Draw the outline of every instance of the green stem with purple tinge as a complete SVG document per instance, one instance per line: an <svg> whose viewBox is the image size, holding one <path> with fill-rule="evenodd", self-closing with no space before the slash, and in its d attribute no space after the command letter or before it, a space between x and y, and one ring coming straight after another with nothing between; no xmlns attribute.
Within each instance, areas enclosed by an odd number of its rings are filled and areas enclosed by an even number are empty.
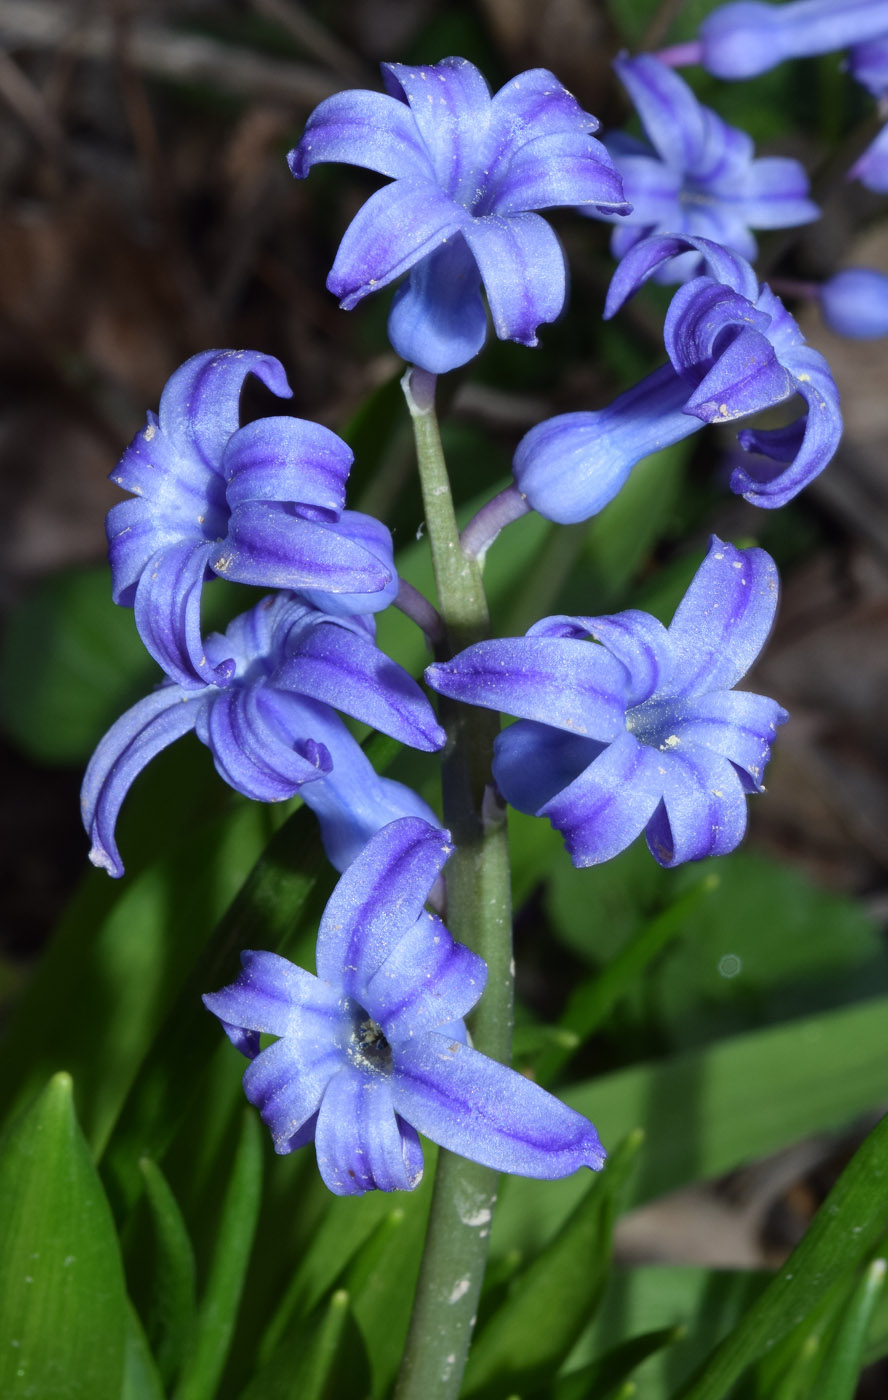
<svg viewBox="0 0 888 1400"><path fill-rule="evenodd" d="M489 789L493 743L499 728L498 715L441 698L441 721L448 735L442 773L444 822L453 837L454 851L446 867L447 925L452 935L486 959L489 973L485 992L470 1021L473 1044L483 1053L508 1065L511 1058L513 989L510 882L505 814L490 801ZM497 1185L496 1172L442 1150L439 1155L427 1236L408 1337L394 1400L455 1400L459 1393L483 1278ZM462 551L435 409L435 376L413 367L401 381L413 425L426 520L445 638L438 649L441 660L488 635L489 618L479 562Z"/></svg>

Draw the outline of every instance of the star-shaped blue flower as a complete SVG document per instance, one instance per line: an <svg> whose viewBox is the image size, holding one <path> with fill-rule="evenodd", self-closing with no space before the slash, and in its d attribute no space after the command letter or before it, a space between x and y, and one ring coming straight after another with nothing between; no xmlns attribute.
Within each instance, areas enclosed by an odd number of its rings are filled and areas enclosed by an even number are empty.
<svg viewBox="0 0 888 1400"><path fill-rule="evenodd" d="M605 307L605 317L611 316L664 261L690 250L704 259L708 273L687 283L675 294L665 320L664 335L669 362L600 411L564 413L535 426L520 442L512 465L516 484L533 509L559 524L589 519L615 497L637 461L713 423L730 423L799 395L807 410L787 427L739 432L740 445L750 454L747 466L734 468L730 489L757 506L776 508L788 502L829 463L843 433L838 391L825 359L806 343L796 321L745 260L705 238L654 234L629 250L614 274Z"/></svg>
<svg viewBox="0 0 888 1400"><path fill-rule="evenodd" d="M620 180L606 149L590 135L599 125L549 71L540 68L520 74L493 96L480 72L465 59L449 58L431 66L384 63L381 68L387 95L361 90L342 92L322 102L309 119L303 137L288 158L295 177L305 177L315 163L332 161L357 164L393 180L369 199L344 234L327 285L347 309L406 273L410 275L396 294L389 320L391 345L409 362L436 374L464 364L480 351L486 335L486 316L481 295L483 281L497 337L535 346L538 325L555 320L564 305L566 286L563 253L555 233L535 210L589 203L615 213L627 211Z"/></svg>
<svg viewBox="0 0 888 1400"><path fill-rule="evenodd" d="M753 142L746 133L725 123L713 110L700 104L686 82L652 55L617 59L614 65L637 110L650 146L616 132L607 143L623 181L624 191L633 208L612 234L611 251L617 259L650 233L699 235L716 241L752 261L758 252L751 228L772 229L807 223L819 217L819 209L809 198L809 178L798 160L780 157L755 158ZM701 271L702 259L691 251L664 264L655 275L661 282L683 282ZM582 212L598 217L608 217L591 208Z"/></svg>
<svg viewBox="0 0 888 1400"><path fill-rule="evenodd" d="M732 689L755 660L772 627L779 592L774 561L761 549L738 550L715 537L669 628L637 609L605 617L552 617L535 624L525 637L477 643L446 663L430 666L425 675L431 687L452 698L520 717L496 739L493 775L505 799L519 810L548 818L564 837L569 855L576 866L594 865L618 855L644 830L651 853L664 867L732 851L743 837L746 825L746 794L760 790L775 731L788 715L773 699Z"/></svg>
<svg viewBox="0 0 888 1400"><path fill-rule="evenodd" d="M124 873L114 834L119 809L134 780L155 755L190 730L210 749L218 772L235 790L262 802L282 801L299 793L317 812L331 862L343 869L373 832L397 816L416 813L433 822L437 820L423 801L402 784L379 778L332 706L416 748L430 752L441 748L446 738L417 682L375 647L373 618L330 616L309 605L301 596L282 593L270 596L232 622L225 633L208 635L205 646L211 666L232 659L225 686L183 687L168 680L126 712L103 737L88 765L81 792L82 821L92 840L91 861L117 878Z"/></svg>
<svg viewBox="0 0 888 1400"><path fill-rule="evenodd" d="M233 658L219 655L211 665L201 636L200 611L203 582L214 575L247 584L315 591L327 612L371 612L388 606L398 589L389 531L371 517L345 510L345 483L354 455L338 436L319 424L291 417L268 417L240 427L239 397L246 377L252 373L281 398L292 394L279 360L253 351L214 350L195 355L173 374L162 392L158 415L149 412L147 426L133 439L110 478L133 496L110 509L107 522L114 602L135 608L136 625L148 651L174 681L187 688L226 683L233 675Z"/></svg>
<svg viewBox="0 0 888 1400"><path fill-rule="evenodd" d="M329 1189L339 1195L414 1189L422 1176L423 1158L418 1132L456 1154L504 1172L549 1179L565 1176L580 1167L601 1168L605 1155L592 1123L523 1076L467 1045L463 1018L480 998L488 972L483 959L452 939L442 921L423 907L449 852L448 834L412 817L389 824L375 836L341 878L325 910L317 938L317 977L267 951L243 953L243 972L231 986L203 998L237 1047L252 1060L244 1075L244 1091L270 1129L276 1152L287 1153L314 1141L320 1173ZM260 1053L260 1033L278 1038Z"/></svg>

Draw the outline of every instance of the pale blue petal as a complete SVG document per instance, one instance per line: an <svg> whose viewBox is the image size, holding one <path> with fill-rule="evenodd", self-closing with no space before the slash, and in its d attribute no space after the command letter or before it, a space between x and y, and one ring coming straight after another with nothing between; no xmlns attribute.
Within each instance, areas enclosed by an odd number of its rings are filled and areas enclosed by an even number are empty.
<svg viewBox="0 0 888 1400"><path fill-rule="evenodd" d="M461 234L448 239L412 269L407 279L396 291L389 316L388 333L393 348L408 362L435 374L443 373L468 363L482 348L487 334L487 317L481 294L481 278L477 263Z"/></svg>
<svg viewBox="0 0 888 1400"><path fill-rule="evenodd" d="M543 619L528 630L528 636L591 637L605 646L625 667L629 677L626 701L627 706L633 706L643 702L670 681L675 663L666 627L651 615L635 609L629 609L615 615L594 617L580 616L556 616Z"/></svg>
<svg viewBox="0 0 888 1400"><path fill-rule="evenodd" d="M590 738L609 742L623 727L628 676L624 667L603 648L578 640L529 636L491 640L474 644L448 662L432 664L425 673L429 686L453 699L539 721Z"/></svg>
<svg viewBox="0 0 888 1400"><path fill-rule="evenodd" d="M162 549L148 561L136 589L134 605L136 625L145 647L172 680L187 688L228 684L234 672L234 659L220 659L215 666L209 662L201 634L201 595L212 545L202 540L197 543L186 540Z"/></svg>
<svg viewBox="0 0 888 1400"><path fill-rule="evenodd" d="M92 843L90 861L117 879L124 870L115 839L115 826L121 805L134 780L155 755L193 728L205 697L204 691L185 691L174 685L164 685L140 701L120 717L102 739L90 759L81 788L81 811L83 823Z"/></svg>
<svg viewBox="0 0 888 1400"><path fill-rule="evenodd" d="M304 178L315 164L326 162L342 162L366 168L392 178L433 178L434 174L429 156L411 111L403 102L381 93L359 89L337 93L326 99L311 113L300 141L287 157L290 169L295 178Z"/></svg>
<svg viewBox="0 0 888 1400"><path fill-rule="evenodd" d="M372 592L356 593L331 592L320 589L300 588L300 595L321 611L339 617L345 617L381 611L394 602L398 592L399 580L394 561L392 537L388 527L374 517L361 512L343 510L338 520L326 526L329 533L359 546L373 556L390 576L390 582L383 588Z"/></svg>
<svg viewBox="0 0 888 1400"><path fill-rule="evenodd" d="M760 548L739 550L713 536L707 555L693 579L667 630L677 659L672 685L662 688L658 698L732 688L750 668L760 652L772 628L778 601L778 574L773 559Z"/></svg>
<svg viewBox="0 0 888 1400"><path fill-rule="evenodd" d="M319 976L339 986L359 1001L370 979L419 917L429 893L451 851L449 834L417 818L410 817L391 823L378 832L340 878L327 905L318 931L317 966Z"/></svg>
<svg viewBox="0 0 888 1400"><path fill-rule="evenodd" d="M533 720L519 720L499 733L494 742L493 775L500 792L509 805L528 814L536 814L554 797L573 782L602 752L604 744Z"/></svg>
<svg viewBox="0 0 888 1400"><path fill-rule="evenodd" d="M337 623L320 622L300 635L296 652L275 670L272 683L277 690L290 689L341 710L412 747L434 752L444 745L445 735L421 689L408 673L372 643Z"/></svg>
<svg viewBox="0 0 888 1400"><path fill-rule="evenodd" d="M434 65L411 65L385 62L382 66L383 80L389 93L406 99L432 165L437 182L451 199L468 203L476 189L478 174L478 151L487 133L491 105L488 85L478 69L464 58L448 57Z"/></svg>
<svg viewBox="0 0 888 1400"><path fill-rule="evenodd" d="M562 833L569 856L576 867L583 867L607 861L628 847L645 827L661 798L664 768L663 756L658 750L648 747L625 730L576 779L539 810L538 815L548 818L554 827Z"/></svg>
<svg viewBox="0 0 888 1400"><path fill-rule="evenodd" d="M276 1152L287 1153L295 1148L294 1137L317 1112L325 1092L332 1079L344 1072L344 1056L337 1034L338 1021L332 1017L314 1017L299 1032L278 1040L264 1050L248 1065L242 1078L246 1098L259 1109L262 1120L270 1130Z"/></svg>
<svg viewBox="0 0 888 1400"><path fill-rule="evenodd" d="M397 1060L402 1041L404 1053L409 1055L412 1041L418 1036L464 1018L480 998L487 979L487 968L483 959L462 944L455 942L441 920L428 911L423 911L414 926L406 932L366 985L362 1003L370 1016L381 1026Z"/></svg>
<svg viewBox="0 0 888 1400"><path fill-rule="evenodd" d="M315 1143L320 1173L329 1190L338 1195L358 1195L373 1189L388 1191L414 1189L422 1176L422 1154L415 1132L396 1117L390 1078L371 1072L364 1072L346 1065L328 1084L320 1105L315 1132Z"/></svg>
<svg viewBox="0 0 888 1400"><path fill-rule="evenodd" d="M333 764L322 744L318 746L313 733L303 734L293 732L274 704L275 696L264 687L238 686L214 694L201 715L197 725L198 736L211 750L217 770L229 785L254 800L269 802L285 800L295 795L303 784L319 780Z"/></svg>
<svg viewBox="0 0 888 1400"><path fill-rule="evenodd" d="M470 215L431 182L410 179L396 181L373 194L361 208L344 234L327 281L327 288L337 296L343 309L351 310L368 293L378 290L409 270L470 222Z"/></svg>
<svg viewBox="0 0 888 1400"><path fill-rule="evenodd" d="M712 751L731 761L750 780L745 786L761 791L764 770L769 760L771 745L776 737L777 727L788 719L788 713L775 701L752 692L725 690L693 696L687 707L686 715L674 723L674 735L678 742L675 747L699 746Z"/></svg>
<svg viewBox="0 0 888 1400"><path fill-rule="evenodd" d="M235 432L226 444L221 461L221 468L227 482L226 497L230 509L245 502L258 500L278 502L313 508L321 519L337 518L344 506L346 482L354 454L344 441L327 428L306 420L289 417L268 417L253 422Z"/></svg>
<svg viewBox="0 0 888 1400"><path fill-rule="evenodd" d="M679 75L650 54L643 54L633 58L617 58L613 65L633 103L648 137L664 162L678 170L685 170L696 165L700 158L707 133L701 107L692 91Z"/></svg>
<svg viewBox="0 0 888 1400"><path fill-rule="evenodd" d="M504 217L490 215L470 220L463 229L463 234L477 262L486 291L496 334L501 339L512 339L528 346L537 345L537 327L556 320L563 307L566 293L566 276L564 256L557 236L544 219L532 212Z"/></svg>
<svg viewBox="0 0 888 1400"><path fill-rule="evenodd" d="M305 518L280 502L248 499L232 510L227 537L213 546L209 554L209 566L220 576L236 582L288 589L315 589L346 594L378 592L392 584L392 574L377 557L346 532L337 532L335 525Z"/></svg>
<svg viewBox="0 0 888 1400"><path fill-rule="evenodd" d="M736 848L745 833L747 816L745 791L737 772L727 759L700 747L692 751L674 750L663 756L663 804L655 813L646 830L648 847L658 863L668 868L686 861L727 854Z"/></svg>
<svg viewBox="0 0 888 1400"><path fill-rule="evenodd" d="M168 380L162 393L159 408L159 430L187 454L195 453L208 469L219 471L225 445L240 424L240 395L246 377L252 373L279 397L292 397L283 367L277 359L254 351L234 350L200 352L182 365Z"/></svg>
<svg viewBox="0 0 888 1400"><path fill-rule="evenodd" d="M391 1081L393 1102L397 1112L428 1138L450 1151L497 1170L544 1179L562 1178L584 1165L596 1170L603 1166L605 1154L593 1124L532 1081L454 1039L433 1032L425 1036L398 1057Z"/></svg>
<svg viewBox="0 0 888 1400"><path fill-rule="evenodd" d="M266 1033L279 1037L290 1034L329 1037L331 1044L335 1042L342 1017L338 991L287 959L271 952L245 950L241 955L242 969L235 982L215 993L203 995L202 1000L209 1010L221 1020L247 1031Z"/></svg>

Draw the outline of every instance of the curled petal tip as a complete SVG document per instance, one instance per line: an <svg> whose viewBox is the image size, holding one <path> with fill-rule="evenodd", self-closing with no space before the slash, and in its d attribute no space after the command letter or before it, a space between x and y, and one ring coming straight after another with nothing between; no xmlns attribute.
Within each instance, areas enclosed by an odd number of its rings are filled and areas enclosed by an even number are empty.
<svg viewBox="0 0 888 1400"><path fill-rule="evenodd" d="M119 858L115 858L100 845L96 843L92 847L89 853L89 860L96 868L105 870L112 878L119 879L124 875L124 867Z"/></svg>

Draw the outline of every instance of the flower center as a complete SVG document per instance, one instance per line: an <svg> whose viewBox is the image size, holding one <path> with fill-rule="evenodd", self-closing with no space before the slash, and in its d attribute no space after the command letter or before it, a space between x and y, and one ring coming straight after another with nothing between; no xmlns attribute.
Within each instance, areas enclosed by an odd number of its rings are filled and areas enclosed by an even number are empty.
<svg viewBox="0 0 888 1400"><path fill-rule="evenodd" d="M676 731L684 716L681 706L674 702L650 700L630 709L626 714L625 727L641 743L664 752L668 752L678 747L681 742Z"/></svg>
<svg viewBox="0 0 888 1400"><path fill-rule="evenodd" d="M390 1072L392 1065L392 1051L379 1024L358 1007L353 1026L351 1050L354 1058L368 1067L384 1073Z"/></svg>

